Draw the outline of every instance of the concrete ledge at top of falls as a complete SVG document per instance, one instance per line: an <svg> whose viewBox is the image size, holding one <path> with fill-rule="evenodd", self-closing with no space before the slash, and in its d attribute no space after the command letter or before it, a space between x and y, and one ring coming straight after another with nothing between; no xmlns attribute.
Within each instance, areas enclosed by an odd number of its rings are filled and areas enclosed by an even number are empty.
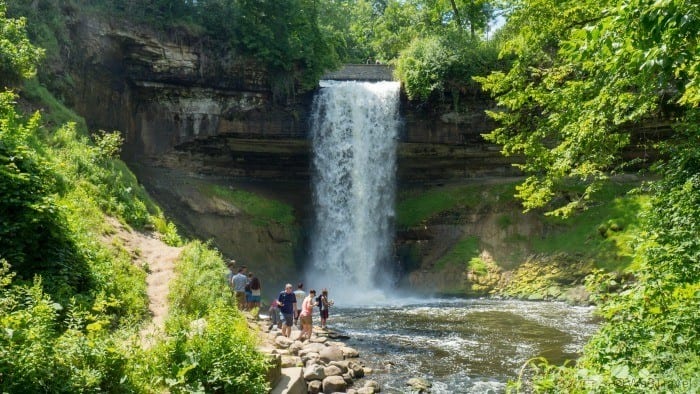
<svg viewBox="0 0 700 394"><path fill-rule="evenodd" d="M393 67L387 65L373 64L346 64L342 69L327 73L320 78L323 80L336 80L345 81L349 80L366 81L390 81L394 80L393 73Z"/></svg>

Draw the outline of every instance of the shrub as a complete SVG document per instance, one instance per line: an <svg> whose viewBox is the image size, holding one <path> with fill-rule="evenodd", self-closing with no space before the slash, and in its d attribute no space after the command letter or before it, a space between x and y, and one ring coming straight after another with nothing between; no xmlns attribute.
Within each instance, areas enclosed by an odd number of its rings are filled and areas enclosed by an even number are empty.
<svg viewBox="0 0 700 394"><path fill-rule="evenodd" d="M36 278L32 285L12 285L13 274L5 261L0 261L0 325L4 328L0 340L0 391L5 392L48 392L63 393L86 392L119 392L130 391L128 385L123 382L128 351L114 340L108 328L110 317L104 314L107 302L97 302L92 311L84 311L73 302L65 308L51 299L42 289L41 279Z"/></svg>
<svg viewBox="0 0 700 394"><path fill-rule="evenodd" d="M152 369L157 370L172 393L197 391L240 393L265 393L268 389L265 374L265 359L255 350L256 338L248 329L246 320L236 307L225 280L225 269L221 255L201 242L196 241L186 246L176 267L178 276L171 284L171 311L166 326L169 339L156 349Z"/></svg>

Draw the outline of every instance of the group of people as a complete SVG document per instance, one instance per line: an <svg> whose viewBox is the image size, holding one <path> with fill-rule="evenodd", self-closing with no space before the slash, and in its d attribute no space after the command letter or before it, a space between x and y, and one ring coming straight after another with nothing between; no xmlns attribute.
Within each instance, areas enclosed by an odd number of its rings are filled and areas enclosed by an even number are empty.
<svg viewBox="0 0 700 394"><path fill-rule="evenodd" d="M291 334L291 329L292 325L300 325L301 333L298 339L302 340L311 338L313 323L313 308L318 306L320 313L321 327L325 329L329 313L329 308L333 305L333 301L328 298L328 289L323 289L317 298L315 289L310 289L308 296L305 292L303 283L299 283L295 292L291 284L286 284L285 290L280 293L276 299L272 300L269 311L271 319L270 329L275 325L281 326L282 334L288 338ZM282 319L279 315L281 311Z"/></svg>
<svg viewBox="0 0 700 394"><path fill-rule="evenodd" d="M261 297L261 283L259 279L250 272L247 272L247 266L242 266L237 269L235 260L230 260L228 264L229 272L227 280L235 296L238 308L241 310L252 310L260 307Z"/></svg>
<svg viewBox="0 0 700 394"><path fill-rule="evenodd" d="M312 313L314 307L318 307L320 312L320 319L321 327L325 330L330 308L334 302L328 298L328 290L324 288L318 298L315 290L311 289L307 296L303 283L299 283L295 292L291 284L287 284L284 291L280 292L277 298L272 300L269 311L271 320L270 328L276 325L281 328L283 335L287 337L291 336L291 327L296 324L301 330L300 340L311 338L313 322ZM227 281L234 295L239 309L249 311L260 307L261 297L261 283L259 279L247 270L247 266L236 267L236 260L231 260L226 264L230 271L227 275Z"/></svg>

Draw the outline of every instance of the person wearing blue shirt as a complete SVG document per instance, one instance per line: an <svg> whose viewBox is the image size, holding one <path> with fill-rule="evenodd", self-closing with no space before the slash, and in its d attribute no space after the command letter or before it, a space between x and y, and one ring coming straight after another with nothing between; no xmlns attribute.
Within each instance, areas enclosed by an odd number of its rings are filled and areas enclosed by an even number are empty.
<svg viewBox="0 0 700 394"><path fill-rule="evenodd" d="M233 276L231 280L235 294L236 298L237 305L239 310L243 310L245 306L245 288L247 281L247 277L245 273L246 268L240 267L237 274Z"/></svg>
<svg viewBox="0 0 700 394"><path fill-rule="evenodd" d="M294 315L297 308L296 303L296 297L293 292L293 288L291 284L286 284L285 290L280 293L278 297L278 301L283 317L284 322L282 329L282 334L286 337L290 337L291 333L291 328L294 322Z"/></svg>

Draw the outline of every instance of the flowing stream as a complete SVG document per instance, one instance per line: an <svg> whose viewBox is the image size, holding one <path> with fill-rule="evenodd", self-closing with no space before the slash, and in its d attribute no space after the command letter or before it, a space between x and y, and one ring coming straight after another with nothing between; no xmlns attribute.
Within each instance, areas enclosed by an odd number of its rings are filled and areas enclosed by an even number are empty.
<svg viewBox="0 0 700 394"><path fill-rule="evenodd" d="M481 299L463 300L429 300L418 303L414 301L397 302L383 305L331 308L328 326L351 336L346 344L357 349L368 366L375 370L368 378L380 382L383 393L409 393L406 383L411 377L423 378L432 383L432 394L465 393L504 393L508 381L517 379L523 364L534 357L544 357L551 363L559 364L576 358L583 345L597 327L590 307L573 307L563 303Z"/></svg>

